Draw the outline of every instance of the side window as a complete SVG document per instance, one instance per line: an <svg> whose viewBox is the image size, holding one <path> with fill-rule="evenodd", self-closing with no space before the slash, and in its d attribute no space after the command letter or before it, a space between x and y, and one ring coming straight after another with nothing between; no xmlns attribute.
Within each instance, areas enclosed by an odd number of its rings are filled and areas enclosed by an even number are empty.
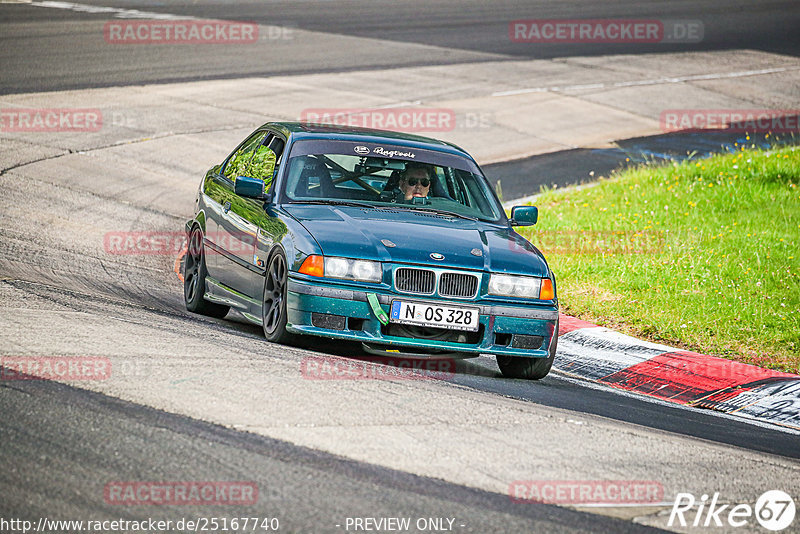
<svg viewBox="0 0 800 534"><path fill-rule="evenodd" d="M279 165L284 146L284 141L273 134L269 134L260 146L256 150L247 168L248 176L259 179L265 182L265 192L271 186L276 166Z"/></svg>
<svg viewBox="0 0 800 534"><path fill-rule="evenodd" d="M261 144L267 134L263 132L257 132L242 145L230 158L224 168L224 176L233 182L237 176L246 175L247 171L247 165L257 149Z"/></svg>

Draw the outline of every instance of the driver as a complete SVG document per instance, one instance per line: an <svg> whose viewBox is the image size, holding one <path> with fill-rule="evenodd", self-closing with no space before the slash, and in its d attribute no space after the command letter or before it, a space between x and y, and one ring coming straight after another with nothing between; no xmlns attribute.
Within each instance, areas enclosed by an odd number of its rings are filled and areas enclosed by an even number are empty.
<svg viewBox="0 0 800 534"><path fill-rule="evenodd" d="M406 168L399 182L399 187L406 201L410 201L417 197L427 198L430 190L431 180L430 169L428 165L417 163L410 163Z"/></svg>

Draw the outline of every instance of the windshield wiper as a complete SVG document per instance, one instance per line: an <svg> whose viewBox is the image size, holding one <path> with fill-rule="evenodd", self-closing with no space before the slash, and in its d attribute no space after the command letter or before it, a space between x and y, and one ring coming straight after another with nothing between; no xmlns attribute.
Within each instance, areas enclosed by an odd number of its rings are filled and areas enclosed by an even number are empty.
<svg viewBox="0 0 800 534"><path fill-rule="evenodd" d="M354 201L330 199L331 200L315 199L307 200L296 200L290 203L297 204L308 204L331 205L335 205L357 207L379 210L403 209L413 211L421 211L449 216L478 222L479 218L451 211L433 208L418 207L395 204L385 205L376 205Z"/></svg>
<svg viewBox="0 0 800 534"><path fill-rule="evenodd" d="M425 211L425 212L441 214L473 221L478 221L477 217L467 215L456 212L434 208L410 207L408 208L417 211Z"/></svg>
<svg viewBox="0 0 800 534"><path fill-rule="evenodd" d="M331 200L318 200L297 200L290 203L297 204L308 204L331 205L349 206L356 207L366 208L377 209L377 206L371 204L353 201L341 200L329 199Z"/></svg>

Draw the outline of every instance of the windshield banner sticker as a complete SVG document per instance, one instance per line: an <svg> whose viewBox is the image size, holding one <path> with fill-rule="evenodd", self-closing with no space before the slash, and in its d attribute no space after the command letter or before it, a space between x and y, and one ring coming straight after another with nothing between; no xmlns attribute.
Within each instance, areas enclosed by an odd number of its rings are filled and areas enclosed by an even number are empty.
<svg viewBox="0 0 800 534"><path fill-rule="evenodd" d="M415 159L417 155L412 152L407 152L395 150L387 150L382 147L377 147L372 151L376 154L391 158L399 157L404 158Z"/></svg>
<svg viewBox="0 0 800 534"><path fill-rule="evenodd" d="M449 152L400 145L386 144L376 145L362 142L353 142L341 140L303 139L293 142L291 150L291 157L322 154L339 154L344 155L371 156L409 161L416 161L446 167L451 167L473 173L479 174L480 172L475 163L465 157Z"/></svg>

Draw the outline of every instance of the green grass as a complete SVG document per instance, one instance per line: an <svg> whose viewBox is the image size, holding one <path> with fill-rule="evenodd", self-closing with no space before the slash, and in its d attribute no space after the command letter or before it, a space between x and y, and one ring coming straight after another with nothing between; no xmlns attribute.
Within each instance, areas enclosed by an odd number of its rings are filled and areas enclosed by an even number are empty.
<svg viewBox="0 0 800 534"><path fill-rule="evenodd" d="M630 170L583 189L545 191L536 201L540 211L540 223L522 233L543 251L557 277L559 298L564 312L666 344L800 374L800 214L800 145L764 151L740 148L740 152L659 167L645 166Z"/></svg>

